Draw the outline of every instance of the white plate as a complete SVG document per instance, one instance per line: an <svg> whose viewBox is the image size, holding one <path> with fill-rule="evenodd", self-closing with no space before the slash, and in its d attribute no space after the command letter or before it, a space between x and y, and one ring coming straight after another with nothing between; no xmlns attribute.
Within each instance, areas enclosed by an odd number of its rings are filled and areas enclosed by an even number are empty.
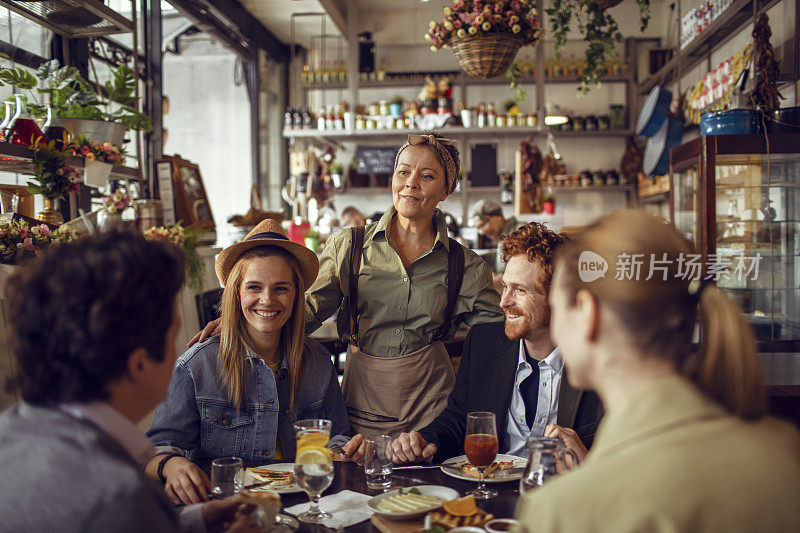
<svg viewBox="0 0 800 533"><path fill-rule="evenodd" d="M390 519L395 519L402 520L423 515L442 506L440 504L431 506L412 511L402 512L395 512L385 511L378 508L378 503L382 500L399 494L399 488L377 496L376 496L367 501L367 506L375 513ZM455 490L447 487L434 485L422 485L414 487L423 495L440 497L443 501L451 500L460 497L459 493ZM412 487L402 487L403 491L405 492Z"/></svg>
<svg viewBox="0 0 800 533"><path fill-rule="evenodd" d="M290 485L275 487L270 487L266 485L249 490L257 491L264 490L272 490L280 494L287 494L304 492L302 488L295 482ZM294 472L294 463L278 463L256 467L263 469L283 472L287 471ZM260 482L261 480L254 477L248 473L245 474L245 487L251 484Z"/></svg>
<svg viewBox="0 0 800 533"><path fill-rule="evenodd" d="M508 461L513 461L514 465L512 469L501 471L496 471L494 476L485 478L485 482L490 483L497 483L518 480L522 477L522 471L526 464L527 460L523 458L512 455L502 454L497 454L495 461L499 462ZM466 454L460 456L451 458L445 461L441 469L444 473L452 477L464 480L478 482L479 479L463 473L458 468L444 466L448 464L461 462L467 460Z"/></svg>

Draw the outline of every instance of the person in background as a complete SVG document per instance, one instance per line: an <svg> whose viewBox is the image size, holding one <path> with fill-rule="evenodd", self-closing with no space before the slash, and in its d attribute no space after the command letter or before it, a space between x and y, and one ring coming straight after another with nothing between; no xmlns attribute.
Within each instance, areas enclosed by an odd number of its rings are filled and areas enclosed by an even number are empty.
<svg viewBox="0 0 800 533"><path fill-rule="evenodd" d="M341 216L341 223L342 227L364 226L366 223L366 218L355 206L348 206L343 209Z"/></svg>
<svg viewBox="0 0 800 533"><path fill-rule="evenodd" d="M471 328L465 342L455 386L448 399L447 408L429 425L419 430L401 434L393 443L393 460L398 463L434 458L438 462L464 453L463 448L467 413L474 411L492 411L497 419L500 452L527 457L526 439L530 436L560 437L583 459L591 445L601 412L600 401L595 393L572 388L565 377L561 356L550 335L550 311L547 300L550 289L555 249L567 240L566 236L551 231L541 224L530 223L512 232L503 242L503 257L508 263L503 276L501 305L506 315L505 323L490 323L478 324Z"/></svg>
<svg viewBox="0 0 800 533"><path fill-rule="evenodd" d="M514 217L505 218L500 204L490 200L479 200L472 208L472 218L479 233L489 237L497 242L497 251L495 257L495 271L493 274L493 283L496 289L501 290L502 275L506 267L506 263L503 259L502 250L502 238L508 235L515 230L524 225L524 223L519 221Z"/></svg>
<svg viewBox="0 0 800 533"><path fill-rule="evenodd" d="M241 457L246 466L257 466L280 460L293 461L295 456L294 420L305 418L324 418L333 421L331 444L345 444L349 427L347 413L330 355L319 343L306 339L303 294L316 277L319 268L316 254L300 244L289 241L279 223L268 218L257 225L244 240L225 249L218 256L215 264L217 276L225 288L221 299L221 333L191 348L178 359L165 401L156 408L148 435L156 446L157 455L148 463L147 472L164 482L167 493L175 502L192 503L206 500L211 482L197 464L225 456Z"/></svg>
<svg viewBox="0 0 800 533"><path fill-rule="evenodd" d="M181 323L176 300L184 278L184 262L174 246L149 241L134 233L107 233L52 247L20 268L5 284L12 348L16 358L16 374L12 383L23 399L0 415L0 468L4 479L0 487L0 531L131 532L209 531L222 531L228 523L231 531L256 531L250 516L241 512L236 497L183 508L179 521L163 490L144 474L143 466L152 455L152 445L135 425L164 398L176 356L175 341Z"/></svg>
<svg viewBox="0 0 800 533"><path fill-rule="evenodd" d="M739 309L719 288L705 281L691 280L680 270L686 257L693 253L692 245L668 223L642 211L622 210L598 220L558 251L550 299L552 335L562 352L572 385L597 390L606 411L590 454L580 468L557 477L523 497L516 513L526 531L570 531L769 532L800 531L800 436L794 427L765 416L766 400L760 361L751 328ZM625 269L625 256L657 259L655 272L645 265L639 275ZM586 268L586 251L600 256L609 265L605 277ZM698 314L701 319L703 341L696 351L691 344Z"/></svg>

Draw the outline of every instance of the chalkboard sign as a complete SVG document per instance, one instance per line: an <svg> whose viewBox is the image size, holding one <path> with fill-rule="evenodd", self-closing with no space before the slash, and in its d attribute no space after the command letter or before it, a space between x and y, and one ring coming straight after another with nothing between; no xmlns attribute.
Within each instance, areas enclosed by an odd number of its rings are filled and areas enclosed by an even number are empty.
<svg viewBox="0 0 800 533"><path fill-rule="evenodd" d="M357 167L356 169L358 173L367 174L392 174L394 170L394 163L397 151L396 147L358 147L356 155Z"/></svg>

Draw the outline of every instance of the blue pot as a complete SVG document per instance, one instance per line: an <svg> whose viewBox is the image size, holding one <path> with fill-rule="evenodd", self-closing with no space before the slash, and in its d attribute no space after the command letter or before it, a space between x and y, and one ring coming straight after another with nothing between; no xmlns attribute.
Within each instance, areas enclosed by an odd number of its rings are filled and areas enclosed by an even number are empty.
<svg viewBox="0 0 800 533"><path fill-rule="evenodd" d="M390 111L391 115L397 117L397 116L401 116L402 112L402 104L395 103L391 103L393 104L390 104Z"/></svg>
<svg viewBox="0 0 800 533"><path fill-rule="evenodd" d="M658 85L651 91L642 107L637 121L636 134L640 137L651 137L657 133L666 120L669 113L669 109L672 99L672 93L661 85Z"/></svg>
<svg viewBox="0 0 800 533"><path fill-rule="evenodd" d="M665 175L669 170L669 150L679 145L682 139L684 129L681 117L676 115L669 115L668 119L666 120L655 134L649 138L644 153L643 170L649 177Z"/></svg>
<svg viewBox="0 0 800 533"><path fill-rule="evenodd" d="M756 133L756 115L754 111L749 109L735 109L729 110L705 113L701 115L700 128L702 135L720 135L743 134L751 134Z"/></svg>

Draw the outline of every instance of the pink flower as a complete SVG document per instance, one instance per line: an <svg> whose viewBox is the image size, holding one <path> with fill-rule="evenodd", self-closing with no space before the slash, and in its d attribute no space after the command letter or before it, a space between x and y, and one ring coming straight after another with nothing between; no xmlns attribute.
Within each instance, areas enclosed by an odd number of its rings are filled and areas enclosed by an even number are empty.
<svg viewBox="0 0 800 533"><path fill-rule="evenodd" d="M90 149L89 147L84 145L81 149L81 154L83 155L87 155L85 154L89 153Z"/></svg>
<svg viewBox="0 0 800 533"><path fill-rule="evenodd" d="M74 192L78 192L80 187L78 183L73 183L72 186L72 191Z"/></svg>
<svg viewBox="0 0 800 533"><path fill-rule="evenodd" d="M44 224L43 224L36 226L38 227L41 234L45 236L49 236L50 234L50 230L48 226Z"/></svg>

